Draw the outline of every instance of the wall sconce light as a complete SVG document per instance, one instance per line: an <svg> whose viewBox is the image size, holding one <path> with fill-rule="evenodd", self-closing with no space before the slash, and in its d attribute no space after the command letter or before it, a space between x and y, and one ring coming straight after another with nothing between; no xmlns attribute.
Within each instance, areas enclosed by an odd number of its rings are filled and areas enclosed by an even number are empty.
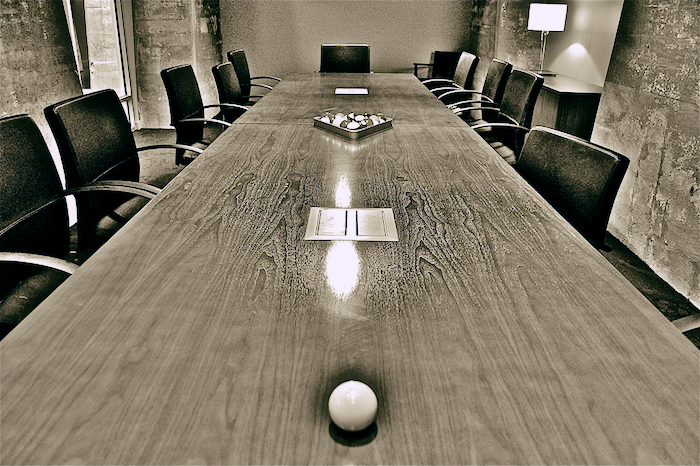
<svg viewBox="0 0 700 466"><path fill-rule="evenodd" d="M531 3L529 9L528 30L541 31L541 46L539 68L538 73L544 76L556 76L556 73L549 71L543 70L543 66L546 44L546 38L550 31L564 31L567 11L567 4L553 4Z"/></svg>

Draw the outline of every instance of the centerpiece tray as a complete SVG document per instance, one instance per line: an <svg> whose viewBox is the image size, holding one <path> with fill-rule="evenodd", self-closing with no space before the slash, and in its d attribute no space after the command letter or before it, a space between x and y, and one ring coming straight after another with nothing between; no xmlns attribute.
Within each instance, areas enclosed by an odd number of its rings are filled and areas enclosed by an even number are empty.
<svg viewBox="0 0 700 466"><path fill-rule="evenodd" d="M340 113L326 113L325 115L314 117L314 127L316 127L341 136L347 139L356 140L391 128L393 120L380 113L375 115L370 114Z"/></svg>

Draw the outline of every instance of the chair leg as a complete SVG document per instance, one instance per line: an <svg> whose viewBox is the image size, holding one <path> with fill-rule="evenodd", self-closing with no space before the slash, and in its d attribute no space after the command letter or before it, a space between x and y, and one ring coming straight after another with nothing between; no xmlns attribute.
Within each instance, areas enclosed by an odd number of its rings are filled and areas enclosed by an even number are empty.
<svg viewBox="0 0 700 466"><path fill-rule="evenodd" d="M186 149L176 148L176 156L175 161L176 165L187 165L193 161L195 157L187 157L184 155L188 152ZM190 145L195 145L196 140L191 140L187 138L177 138L176 141L177 144Z"/></svg>
<svg viewBox="0 0 700 466"><path fill-rule="evenodd" d="M185 161L184 154L185 150L183 149L176 149L176 157L175 161L176 165L185 165L188 163L186 162Z"/></svg>

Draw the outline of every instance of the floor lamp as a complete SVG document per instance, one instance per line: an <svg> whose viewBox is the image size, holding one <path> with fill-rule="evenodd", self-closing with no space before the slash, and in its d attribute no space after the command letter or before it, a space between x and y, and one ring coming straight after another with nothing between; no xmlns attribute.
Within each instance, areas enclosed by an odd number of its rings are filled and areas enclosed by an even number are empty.
<svg viewBox="0 0 700 466"><path fill-rule="evenodd" d="M530 5L528 23L528 30L541 31L541 46L539 66L539 74L545 76L556 76L556 73L544 70L543 66L546 44L546 38L550 31L564 31L566 18L567 8L567 4L554 4L532 3Z"/></svg>

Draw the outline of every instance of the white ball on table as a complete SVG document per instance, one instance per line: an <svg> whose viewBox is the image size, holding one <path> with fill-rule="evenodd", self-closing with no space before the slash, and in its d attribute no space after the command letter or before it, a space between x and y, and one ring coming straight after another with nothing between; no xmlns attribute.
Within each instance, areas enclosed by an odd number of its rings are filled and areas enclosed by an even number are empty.
<svg viewBox="0 0 700 466"><path fill-rule="evenodd" d="M362 430L368 427L374 420L377 409L377 399L375 394L370 387L363 383L358 381L351 380L340 384L332 392L329 399L329 410L330 416L333 421L339 428L350 432L354 432Z"/></svg>

